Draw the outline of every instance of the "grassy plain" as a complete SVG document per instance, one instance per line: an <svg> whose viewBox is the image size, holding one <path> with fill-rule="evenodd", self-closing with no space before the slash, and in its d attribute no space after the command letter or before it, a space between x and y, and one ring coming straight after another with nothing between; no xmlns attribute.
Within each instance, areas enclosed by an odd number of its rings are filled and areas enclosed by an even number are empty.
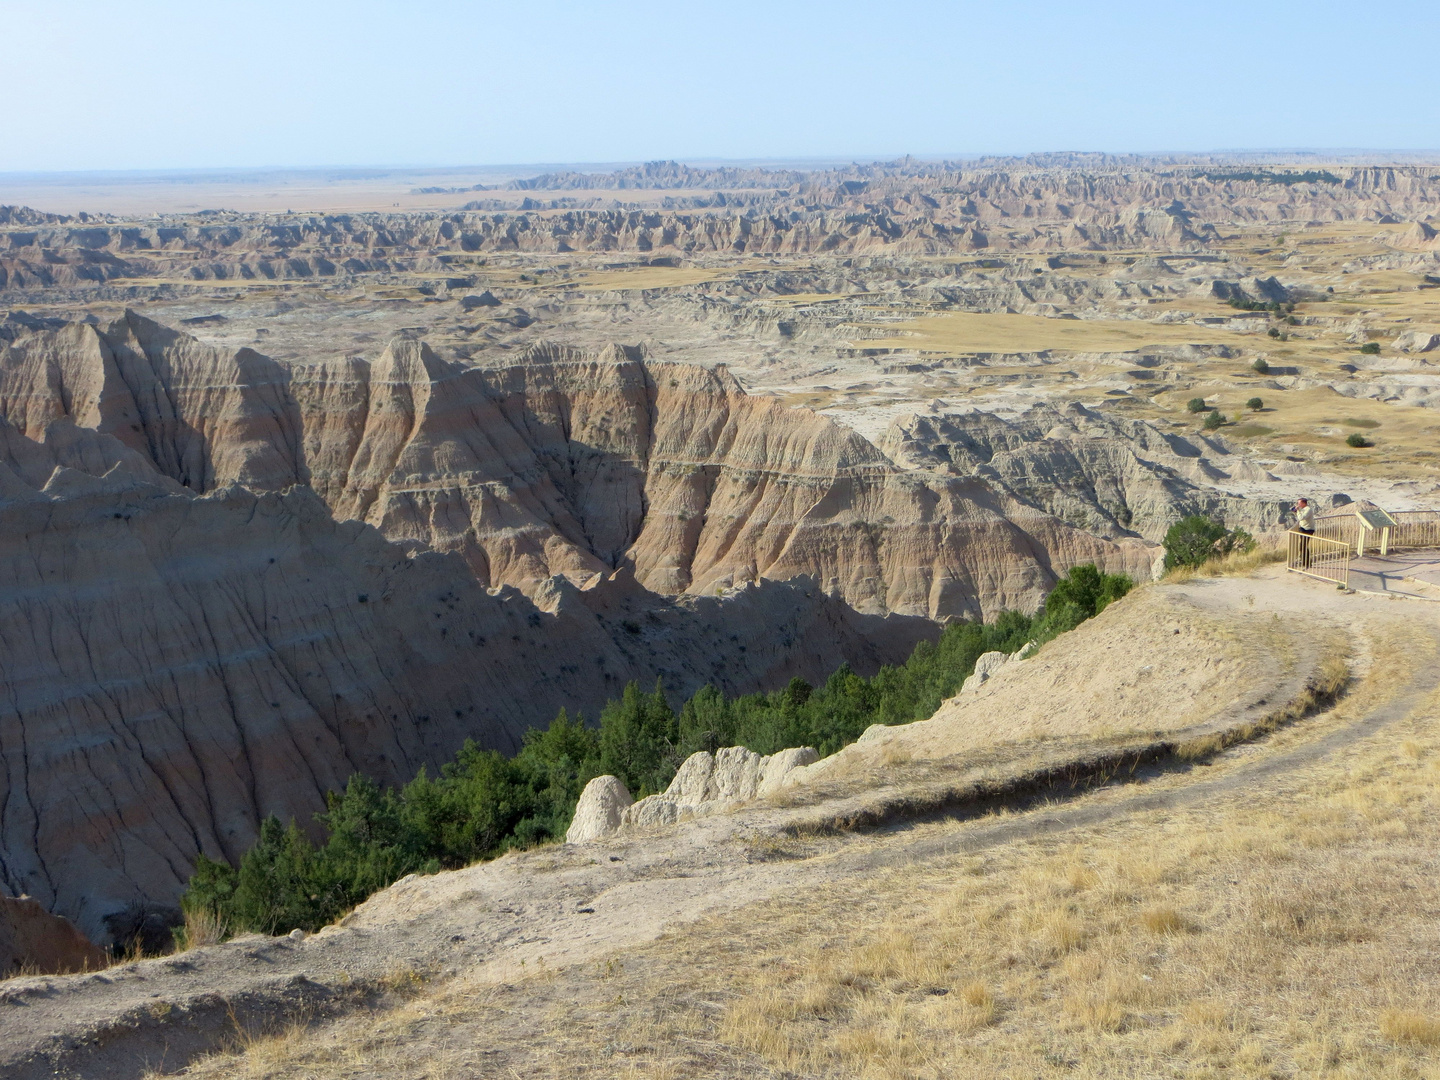
<svg viewBox="0 0 1440 1080"><path fill-rule="evenodd" d="M1039 352L1049 350L1064 352L1116 352L1138 350L1150 346L1194 344L1236 344L1238 334L1227 330L1183 324L1158 324L1134 319L1066 319L1020 314L1000 314L969 312L949 312L890 326L896 335L865 343L867 347L902 348L962 354Z"/></svg>

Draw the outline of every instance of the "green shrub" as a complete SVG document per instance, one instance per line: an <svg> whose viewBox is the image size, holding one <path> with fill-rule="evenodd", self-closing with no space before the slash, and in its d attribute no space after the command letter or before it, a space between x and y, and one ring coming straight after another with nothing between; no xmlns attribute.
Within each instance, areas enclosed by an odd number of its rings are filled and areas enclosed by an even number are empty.
<svg viewBox="0 0 1440 1080"><path fill-rule="evenodd" d="M398 792L355 774L342 793L329 793L326 812L315 817L325 840L316 846L297 825L269 817L237 868L199 855L181 905L187 913L202 913L227 932L281 933L296 928L315 930L407 873L453 868L564 836L585 783L604 772L617 775L636 796L664 790L685 758L696 751L741 744L761 754L807 744L827 755L854 741L872 723L896 724L925 719L958 690L984 651L1014 652L1029 641L1045 642L1092 617L1133 588L1130 578L1077 565L1058 582L1034 617L1006 610L991 624L957 621L946 626L936 643L922 642L903 665L882 667L872 679L861 678L844 664L818 689L795 677L783 690L728 699L715 687L702 687L675 714L659 684L648 694L633 682L602 710L597 730L561 711L546 730L530 730L513 759L468 741L433 780L424 769Z"/></svg>
<svg viewBox="0 0 1440 1080"><path fill-rule="evenodd" d="M1263 399L1257 396L1250 399L1246 402L1246 407L1252 411L1261 411L1264 407Z"/></svg>
<svg viewBox="0 0 1440 1080"><path fill-rule="evenodd" d="M659 682L651 694L643 694L636 683L627 684L620 700L609 702L600 716L600 737L599 774L611 774L620 778L637 798L662 791L672 777L677 763L671 760L678 737L677 719L668 702Z"/></svg>
<svg viewBox="0 0 1440 1080"><path fill-rule="evenodd" d="M1254 550L1256 542L1252 534L1242 528L1237 528L1228 532L1219 546L1219 554L1228 555L1232 553L1248 553Z"/></svg>
<svg viewBox="0 0 1440 1080"><path fill-rule="evenodd" d="M1268 363L1264 358L1257 358L1252 364L1252 370L1261 375L1268 374L1270 370Z"/></svg>
<svg viewBox="0 0 1440 1080"><path fill-rule="evenodd" d="M1278 328L1271 326L1267 332L1269 337L1273 339L1278 339L1282 336L1281 332Z"/></svg>
<svg viewBox="0 0 1440 1080"><path fill-rule="evenodd" d="M1215 430L1222 426L1227 421L1223 414L1217 411L1212 411L1205 419L1203 426L1206 430Z"/></svg>
<svg viewBox="0 0 1440 1080"><path fill-rule="evenodd" d="M1196 397L1191 399L1187 403L1187 410L1191 413L1198 413L1206 411L1209 407L1206 403L1203 397Z"/></svg>
<svg viewBox="0 0 1440 1080"><path fill-rule="evenodd" d="M1260 301L1237 297L1229 299L1227 303L1233 308L1248 311L1269 311L1278 314L1281 310L1281 305L1274 301Z"/></svg>
<svg viewBox="0 0 1440 1080"><path fill-rule="evenodd" d="M1239 528L1227 531L1223 525L1202 515L1192 515L1171 526L1164 539L1165 555L1164 565L1167 570L1179 567L1198 567L1210 559L1227 555L1233 552L1248 552L1255 547L1254 538L1246 531Z"/></svg>
<svg viewBox="0 0 1440 1080"><path fill-rule="evenodd" d="M1349 434L1345 441L1347 445L1353 448L1367 448L1373 446L1372 442L1358 432Z"/></svg>
<svg viewBox="0 0 1440 1080"><path fill-rule="evenodd" d="M1368 342L1360 346L1359 353L1367 355L1377 355L1381 351L1379 343L1373 342Z"/></svg>

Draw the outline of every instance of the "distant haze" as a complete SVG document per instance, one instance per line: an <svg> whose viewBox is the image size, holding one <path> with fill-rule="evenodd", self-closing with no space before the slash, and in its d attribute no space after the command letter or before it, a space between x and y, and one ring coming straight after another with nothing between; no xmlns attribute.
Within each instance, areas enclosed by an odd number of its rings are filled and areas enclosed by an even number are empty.
<svg viewBox="0 0 1440 1080"><path fill-rule="evenodd" d="M468 2L137 0L122 4L63 0L0 0L6 44L6 105L0 112L0 172L390 164L824 158L997 153L1068 149L1132 152L1268 147L1381 147L1419 150L1440 146L1440 104L1427 51L1440 36L1440 5L1431 0L1176 3L1163 0L832 3Z"/></svg>

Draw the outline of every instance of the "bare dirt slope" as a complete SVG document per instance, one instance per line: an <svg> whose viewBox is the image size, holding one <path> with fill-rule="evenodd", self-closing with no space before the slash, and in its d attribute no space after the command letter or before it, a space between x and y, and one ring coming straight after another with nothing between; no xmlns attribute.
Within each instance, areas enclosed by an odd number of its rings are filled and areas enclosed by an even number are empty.
<svg viewBox="0 0 1440 1080"><path fill-rule="evenodd" d="M58 1065L94 1076L136 1076L149 1067L177 1068L234 1032L234 1024L264 1024L304 1008L317 1017L363 1007L370 988L432 978L501 987L538 965L561 973L686 926L694 919L815 887L845 889L883 866L938 854L927 832L854 833L835 827L847 802L874 800L875 777L856 775L789 805L767 805L599 844L548 848L449 874L407 880L374 897L338 926L304 941L250 939L112 970L102 976L13 981L6 986L5 1064L13 1076L46 1075ZM1066 651L1077 663L1083 646L1092 664L1136 676L1142 666L1181 663L1171 653L1194 659L1195 642L1228 620L1243 627L1255 610L1277 625L1271 645L1286 644L1294 668L1277 672L1243 664L1209 713L1176 710L1175 721L1190 730L1247 719L1226 711L1264 698L1275 707L1316 673L1322 659L1304 643L1337 635L1369 704L1359 717L1303 720L1283 736L1216 756L1217 773L1183 767L1176 773L1160 758L1136 774L1144 783L1077 795L1069 809L1025 811L1025 789L1014 787L1018 817L954 826L941 844L943 850L981 850L1038 835L1154 811L1153 795L1202 803L1326 758L1360 737L1408 715L1416 694L1433 688L1436 671L1423 659L1440 639L1440 608L1334 593L1271 570L1252 577L1155 586L1118 605ZM1143 744L1109 735L1105 704L1083 696L1067 725L1068 737L1003 745L943 746L934 721L924 743L935 749L935 761L895 762L891 787L974 789L977 781L1004 782L1107 748ZM1112 642L1133 642L1126 612L1134 611L1140 628L1187 628L1182 634L1160 633L1149 649L1105 649ZM1399 628L1425 647L1398 659L1388 644ZM988 804L971 799L951 806L963 818ZM959 741L975 735L962 723L951 726ZM423 1039L412 1047L419 1059L434 1049Z"/></svg>
<svg viewBox="0 0 1440 1080"><path fill-rule="evenodd" d="M1312 670L1329 629L1322 621L1314 634L1297 633L1293 582L1257 582L1215 611L1199 589L1143 589L1043 648L1037 655L1004 664L982 684L952 697L927 721L880 730L823 761L794 772L790 782L801 785L848 776L861 776L898 761L940 763L998 747L1082 739L1115 741L1186 734L1292 698Z"/></svg>

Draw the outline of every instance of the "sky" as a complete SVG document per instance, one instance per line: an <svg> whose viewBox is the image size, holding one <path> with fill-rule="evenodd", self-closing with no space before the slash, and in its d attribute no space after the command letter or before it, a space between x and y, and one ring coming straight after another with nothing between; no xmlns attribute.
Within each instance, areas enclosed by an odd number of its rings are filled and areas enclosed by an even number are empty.
<svg viewBox="0 0 1440 1080"><path fill-rule="evenodd" d="M681 160L872 159L1068 150L1135 152L1294 148L1440 149L1440 98L1430 54L1440 36L1440 0L1173 2L1162 0L886 2L656 2L304 0L0 0L5 75L0 103L0 172L335 166L421 166Z"/></svg>

